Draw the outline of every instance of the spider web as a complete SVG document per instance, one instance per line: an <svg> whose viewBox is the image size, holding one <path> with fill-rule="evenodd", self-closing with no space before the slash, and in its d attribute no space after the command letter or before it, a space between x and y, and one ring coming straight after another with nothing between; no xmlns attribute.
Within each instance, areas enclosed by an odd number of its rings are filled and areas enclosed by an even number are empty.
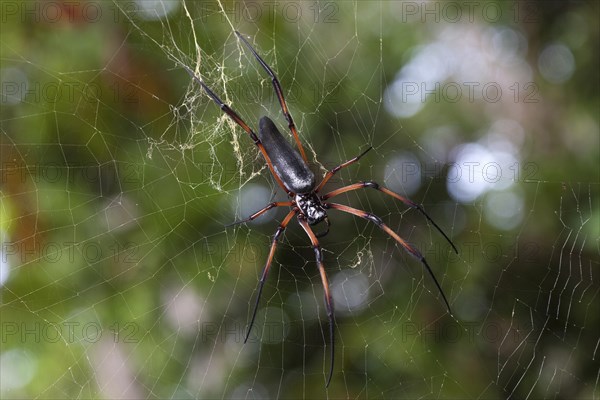
<svg viewBox="0 0 600 400"><path fill-rule="evenodd" d="M7 2L2 7L2 67L0 255L1 320L0 391L2 398L551 398L599 398L598 270L600 245L598 142L597 4L581 5L493 2L209 2L141 1L137 2ZM278 75L313 170L319 175L373 146L367 155L335 176L324 191L362 180L376 181L422 205L459 248L458 256L423 216L385 194L366 189L341 195L334 201L374 213L425 255L451 304L451 315L423 266L372 223L331 210L332 231L320 240L335 306L336 346L334 378L328 390L329 338L321 281L308 238L294 220L280 240L248 344L243 342L272 236L288 210L272 210L249 224L229 226L272 201L286 201L248 135L223 114L181 67L188 66L253 128L262 115L269 115L287 136L286 124L268 77L233 32L240 31Z"/></svg>

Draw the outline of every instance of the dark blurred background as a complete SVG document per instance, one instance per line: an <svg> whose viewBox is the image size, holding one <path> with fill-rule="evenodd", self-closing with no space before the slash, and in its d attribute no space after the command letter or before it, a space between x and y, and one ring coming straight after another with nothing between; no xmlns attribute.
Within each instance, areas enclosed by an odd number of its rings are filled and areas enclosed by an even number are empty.
<svg viewBox="0 0 600 400"><path fill-rule="evenodd" d="M600 136L598 122L599 7L597 2L486 1L278 2L141 1L7 2L1 4L0 225L0 394L2 398L482 398L597 398L599 369ZM295 221L290 223L273 262L249 342L242 343L273 234L287 211L275 209L249 224L226 227L274 200L285 200L252 142L202 92L180 65L188 65L254 128L262 114L271 116L287 136L286 124L268 78L233 32L239 30L278 74L316 176L372 147L371 153L333 178L325 190L362 180L374 180L422 205L459 248L458 256L427 219L392 198L368 189L339 196L336 201L375 213L425 255L451 303L452 316L423 266L374 225L332 210L332 231L320 241L336 307L336 365L329 390L324 388L329 368L329 337L321 283L309 241Z"/></svg>

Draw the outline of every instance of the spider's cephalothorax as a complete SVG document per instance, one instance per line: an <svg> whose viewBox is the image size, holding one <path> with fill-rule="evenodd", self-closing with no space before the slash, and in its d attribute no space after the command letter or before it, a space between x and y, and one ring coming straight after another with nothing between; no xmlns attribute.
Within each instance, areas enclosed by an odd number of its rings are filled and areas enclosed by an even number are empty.
<svg viewBox="0 0 600 400"><path fill-rule="evenodd" d="M313 225L317 224L327 218L327 214L319 198L316 194L312 193L306 194L296 194L295 201L300 210L306 217L309 225Z"/></svg>
<svg viewBox="0 0 600 400"><path fill-rule="evenodd" d="M280 224L273 238L270 250L260 281L252 316L244 342L246 343L255 319L262 290L272 263L278 240L294 216L309 237L314 251L317 265L324 289L326 309L329 321L331 363L326 386L331 382L334 364L334 327L333 302L323 261L323 254L317 238L327 234L330 226L326 211L331 209L351 214L372 222L389 235L406 251L420 260L437 287L449 311L450 305L431 269L420 251L408 243L390 228L378 217L371 213L344 205L325 201L346 192L366 188L370 188L391 196L423 214L428 220L448 241L457 254L457 249L447 236L425 212L422 207L408 199L372 181L360 182L342 187L320 196L318 193L337 171L356 162L371 148L327 172L320 184L316 185L315 176L308 166L306 154L299 139L298 132L287 107L279 81L272 70L239 32L235 32L238 37L248 48L270 77L284 115L299 151L293 148L281 134L271 119L264 117L259 121L259 135L255 134L236 112L227 105L188 67L184 66L187 71L202 87L211 99L235 122L246 132L262 154L276 182L288 195L291 201L273 202L241 222L251 221L273 208L287 206L291 209ZM327 231L315 234L311 226L322 221L327 222Z"/></svg>

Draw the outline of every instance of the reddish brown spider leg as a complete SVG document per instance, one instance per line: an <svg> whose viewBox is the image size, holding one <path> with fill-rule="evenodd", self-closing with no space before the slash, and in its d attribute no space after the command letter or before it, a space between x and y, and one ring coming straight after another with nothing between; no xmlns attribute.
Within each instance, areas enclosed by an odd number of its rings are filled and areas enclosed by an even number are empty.
<svg viewBox="0 0 600 400"><path fill-rule="evenodd" d="M204 89L207 94L221 109L225 113L247 133L261 152L274 178L279 185L288 195L292 194L284 185L279 177L275 172L271 160L259 139L253 131L242 119L239 115L219 98L202 80L198 78L195 74L189 67L182 65L191 77Z"/></svg>
<svg viewBox="0 0 600 400"><path fill-rule="evenodd" d="M315 193L318 193L322 188L331 178L334 175L340 170L356 162L368 152L373 148L369 147L363 152L359 155L341 164L329 171L327 173L321 182L315 190Z"/></svg>
<svg viewBox="0 0 600 400"><path fill-rule="evenodd" d="M409 253L421 261L421 262L425 267L438 289L451 315L452 313L449 303L440 285L423 255L415 248L409 244L390 228L377 216L368 212L343 205L334 203L326 203L323 205L327 208L331 208L355 215L375 223L377 226L389 235Z"/></svg>
<svg viewBox="0 0 600 400"><path fill-rule="evenodd" d="M272 263L276 248L278 240L280 236L284 231L292 218L299 211L297 208L293 208L287 215L281 223L275 233L273 237L268 257L259 282L258 291L252 315L252 317L245 336L244 343L246 343L254 323L259 303L263 288L269 272Z"/></svg>
<svg viewBox="0 0 600 400"><path fill-rule="evenodd" d="M458 251L456 247L450 239L425 211L421 206L402 196L386 188L381 186L377 183L372 181L365 181L346 186L332 191L322 196L321 195L321 200L326 200L346 192L366 188L372 188L391 196L401 201L408 206L417 210L441 233L454 250L457 255Z"/></svg>
<svg viewBox="0 0 600 400"><path fill-rule="evenodd" d="M271 78L274 89L279 101L284 116L288 123L288 127L292 133L301 155L305 162L307 162L307 158L299 137L295 124L287 106L280 83L274 72L240 33L236 31L236 34L252 53L256 59Z"/></svg>
<svg viewBox="0 0 600 400"><path fill-rule="evenodd" d="M292 206L293 202L272 202L260 210L251 215L247 218L239 221L234 222L225 226L228 227L244 223L251 221L257 218L269 210L276 207L288 206Z"/></svg>
<svg viewBox="0 0 600 400"><path fill-rule="evenodd" d="M333 302L328 281L323 262L323 257L321 248L317 238L303 215L299 215L298 220L300 224L310 238L315 255L317 264L323 285L326 309L329 321L330 335L330 357L331 359L330 370L326 386L328 387L332 378L334 365L335 341L334 330L335 323Z"/></svg>

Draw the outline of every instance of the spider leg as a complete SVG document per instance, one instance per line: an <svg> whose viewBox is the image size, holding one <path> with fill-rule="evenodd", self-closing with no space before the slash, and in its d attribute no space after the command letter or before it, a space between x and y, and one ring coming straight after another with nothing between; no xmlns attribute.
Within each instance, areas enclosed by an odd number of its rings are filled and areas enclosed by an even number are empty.
<svg viewBox="0 0 600 400"><path fill-rule="evenodd" d="M279 101L284 116L288 123L288 126L293 135L303 160L307 162L307 158L304 150L299 138L295 124L286 104L281 86L277 77L274 72L249 43L238 31L235 31L236 34L252 53L256 59L271 78L274 89Z"/></svg>
<svg viewBox="0 0 600 400"><path fill-rule="evenodd" d="M300 224L310 238L316 259L317 266L319 270L324 290L324 293L326 309L329 321L330 345L330 357L331 359L330 370L326 386L327 388L331 382L334 365L335 342L334 329L335 323L333 302L328 281L323 262L323 257L320 245L316 236L310 227L305 217L299 214L298 219Z"/></svg>
<svg viewBox="0 0 600 400"><path fill-rule="evenodd" d="M369 151L373 148L370 146L366 150L359 155L337 166L331 170L327 172L327 173L321 182L315 190L315 193L318 193L322 188L331 178L335 174L340 170L356 162Z"/></svg>
<svg viewBox="0 0 600 400"><path fill-rule="evenodd" d="M297 208L293 208L287 215L281 223L277 229L273 237L271 246L269 254L259 282L258 291L250 323L245 336L244 343L248 342L247 341L256 317L258 307L264 284L267 278L268 273L270 269L275 252L278 240L280 236L284 231L292 218L299 210Z"/></svg>
<svg viewBox="0 0 600 400"><path fill-rule="evenodd" d="M449 303L442 289L433 272L422 254L414 247L409 244L383 222L380 218L373 214L368 212L343 205L335 203L326 203L323 205L327 208L331 208L355 215L375 223L377 226L389 235L409 253L421 261L421 262L425 267L438 289L451 315L452 313Z"/></svg>
<svg viewBox="0 0 600 400"><path fill-rule="evenodd" d="M186 65L182 65L183 67L188 73L204 90L207 94L221 109L225 113L247 133L262 153L272 174L279 185L288 195L290 192L284 185L280 178L275 172L270 158L263 145L254 132L233 109L226 104L188 67Z"/></svg>
<svg viewBox="0 0 600 400"><path fill-rule="evenodd" d="M458 255L458 251L456 247L450 239L425 211L421 206L402 196L372 181L365 181L346 186L332 191L322 196L321 195L321 200L326 200L346 192L366 188L372 188L391 196L401 201L408 206L419 211L444 237Z"/></svg>
<svg viewBox="0 0 600 400"><path fill-rule="evenodd" d="M247 218L239 221L234 222L228 225L226 225L226 227L230 227L231 226L245 223L253 220L260 216L269 210L276 207L288 206L292 206L293 202L272 202L260 210L254 213Z"/></svg>

